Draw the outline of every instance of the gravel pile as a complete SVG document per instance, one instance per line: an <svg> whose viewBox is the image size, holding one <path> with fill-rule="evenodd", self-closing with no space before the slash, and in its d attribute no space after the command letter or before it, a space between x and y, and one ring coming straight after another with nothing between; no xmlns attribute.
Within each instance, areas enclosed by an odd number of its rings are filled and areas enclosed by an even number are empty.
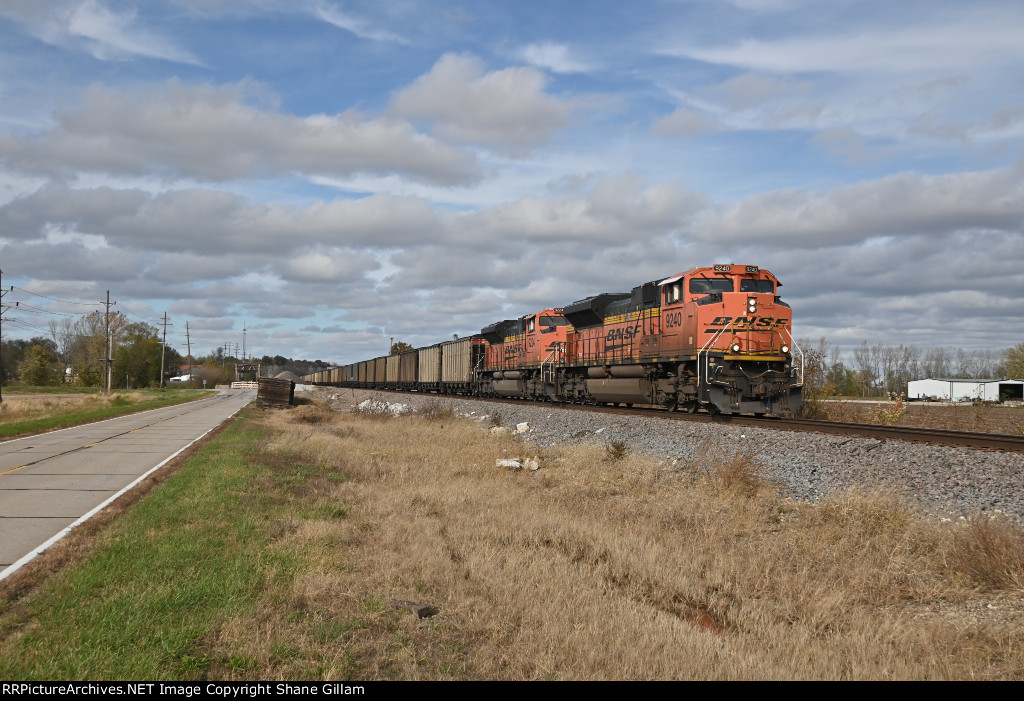
<svg viewBox="0 0 1024 701"><path fill-rule="evenodd" d="M948 518L984 513L1002 513L1024 526L1024 456L1020 454L936 446L899 441L887 441L673 420L656 417L633 417L587 412L545 404L513 403L498 404L464 399L445 399L457 412L474 417L500 415L502 425L512 429L525 421L529 426L522 439L544 446L624 441L629 450L684 463L711 449L727 454L737 450L751 451L766 468L768 476L784 485L785 492L794 498L815 501L830 493L856 486L890 489L927 514ZM427 401L438 402L437 396L408 394L389 395L361 390L323 389L318 393L336 407L346 411L372 395L416 407Z"/></svg>

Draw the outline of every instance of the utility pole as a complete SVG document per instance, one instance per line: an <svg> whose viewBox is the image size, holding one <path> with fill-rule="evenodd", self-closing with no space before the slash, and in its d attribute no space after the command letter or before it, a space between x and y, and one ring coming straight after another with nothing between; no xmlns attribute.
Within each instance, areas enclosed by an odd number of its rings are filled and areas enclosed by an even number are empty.
<svg viewBox="0 0 1024 701"><path fill-rule="evenodd" d="M245 324L243 324L243 331L242 354L242 361L243 363L247 362L246 337L247 330Z"/></svg>
<svg viewBox="0 0 1024 701"><path fill-rule="evenodd" d="M161 354L161 365L159 383L159 388L163 389L164 385L165 363L166 341L166 332L168 323L166 310L163 316L163 338Z"/></svg>
<svg viewBox="0 0 1024 701"><path fill-rule="evenodd" d="M190 388L194 388L194 381L192 369L192 360L191 351L189 330L188 321L186 321L186 333L188 353L189 379L189 384Z"/></svg>
<svg viewBox="0 0 1024 701"><path fill-rule="evenodd" d="M2 298L8 293L0 288L0 403L2 403L2 387L5 374L5 371L2 360L2 324L3 312L7 307L2 304ZM0 270L0 283L2 283L2 270Z"/></svg>
<svg viewBox="0 0 1024 701"><path fill-rule="evenodd" d="M111 393L112 371L112 336L110 328L110 307L117 304L110 302L109 289L106 294L105 311L105 340L106 356L104 360L105 380L104 384L105 388L105 394L109 395Z"/></svg>

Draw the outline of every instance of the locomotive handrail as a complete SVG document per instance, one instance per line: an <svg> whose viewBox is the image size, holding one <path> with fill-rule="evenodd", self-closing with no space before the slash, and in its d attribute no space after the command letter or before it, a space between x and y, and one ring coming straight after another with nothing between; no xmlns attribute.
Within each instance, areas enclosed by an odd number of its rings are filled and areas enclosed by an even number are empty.
<svg viewBox="0 0 1024 701"><path fill-rule="evenodd" d="M552 356L556 353L565 351L565 342L554 342L554 346L540 365L540 369L541 381L546 382L547 380L544 365L549 363L551 374L551 384L554 384L555 376L555 361L551 361Z"/></svg>
<svg viewBox="0 0 1024 701"><path fill-rule="evenodd" d="M704 353L705 378L710 382L710 374L707 370L708 360L708 353L710 348L719 337L727 330L732 327L732 320L710 338L697 353L696 363L697 375L697 380L698 402L703 401L700 395L701 389L701 383L700 379L701 373L701 353Z"/></svg>

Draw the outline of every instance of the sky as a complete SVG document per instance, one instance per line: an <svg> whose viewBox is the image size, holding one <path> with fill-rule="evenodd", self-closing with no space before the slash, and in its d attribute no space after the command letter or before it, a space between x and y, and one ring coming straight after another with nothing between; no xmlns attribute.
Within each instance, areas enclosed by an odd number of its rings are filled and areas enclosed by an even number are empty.
<svg viewBox="0 0 1024 701"><path fill-rule="evenodd" d="M392 338L421 346L477 332L490 323L718 263L756 264L778 275L794 314L795 336L851 347L867 342L999 350L1021 342L1024 325L1024 2L699 0L632 2L239 0L0 0L0 265L5 304L4 337L43 335L49 322L99 309L107 291L131 320L155 324L168 314L168 343L184 351L187 324L194 354L245 341L247 352L346 363L386 354Z"/></svg>

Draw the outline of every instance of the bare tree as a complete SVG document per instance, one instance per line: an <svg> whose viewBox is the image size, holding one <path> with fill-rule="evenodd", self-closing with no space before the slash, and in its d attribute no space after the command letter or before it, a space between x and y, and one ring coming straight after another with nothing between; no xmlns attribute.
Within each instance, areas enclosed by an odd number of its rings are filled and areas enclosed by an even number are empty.
<svg viewBox="0 0 1024 701"><path fill-rule="evenodd" d="M944 347L937 347L926 350L920 366L918 379L933 378L947 378L951 376L953 372L952 365L954 357L954 353L951 349Z"/></svg>
<svg viewBox="0 0 1024 701"><path fill-rule="evenodd" d="M104 312L97 310L80 318L74 325L74 343L71 355L74 374L81 383L88 386L100 385L104 377L104 360L107 356L106 336L105 335L106 321ZM109 326L112 339L112 349L117 350L123 330L128 325L128 319L122 312L109 313Z"/></svg>
<svg viewBox="0 0 1024 701"><path fill-rule="evenodd" d="M72 353L74 349L76 338L75 324L69 317L64 317L59 320L49 320L50 336L55 345L57 358L62 366L61 371L61 382L69 381L67 370L72 367Z"/></svg>
<svg viewBox="0 0 1024 701"><path fill-rule="evenodd" d="M1004 363L1001 375L1008 379L1024 379L1024 343L1020 343L1015 346L1006 349L1003 353Z"/></svg>

